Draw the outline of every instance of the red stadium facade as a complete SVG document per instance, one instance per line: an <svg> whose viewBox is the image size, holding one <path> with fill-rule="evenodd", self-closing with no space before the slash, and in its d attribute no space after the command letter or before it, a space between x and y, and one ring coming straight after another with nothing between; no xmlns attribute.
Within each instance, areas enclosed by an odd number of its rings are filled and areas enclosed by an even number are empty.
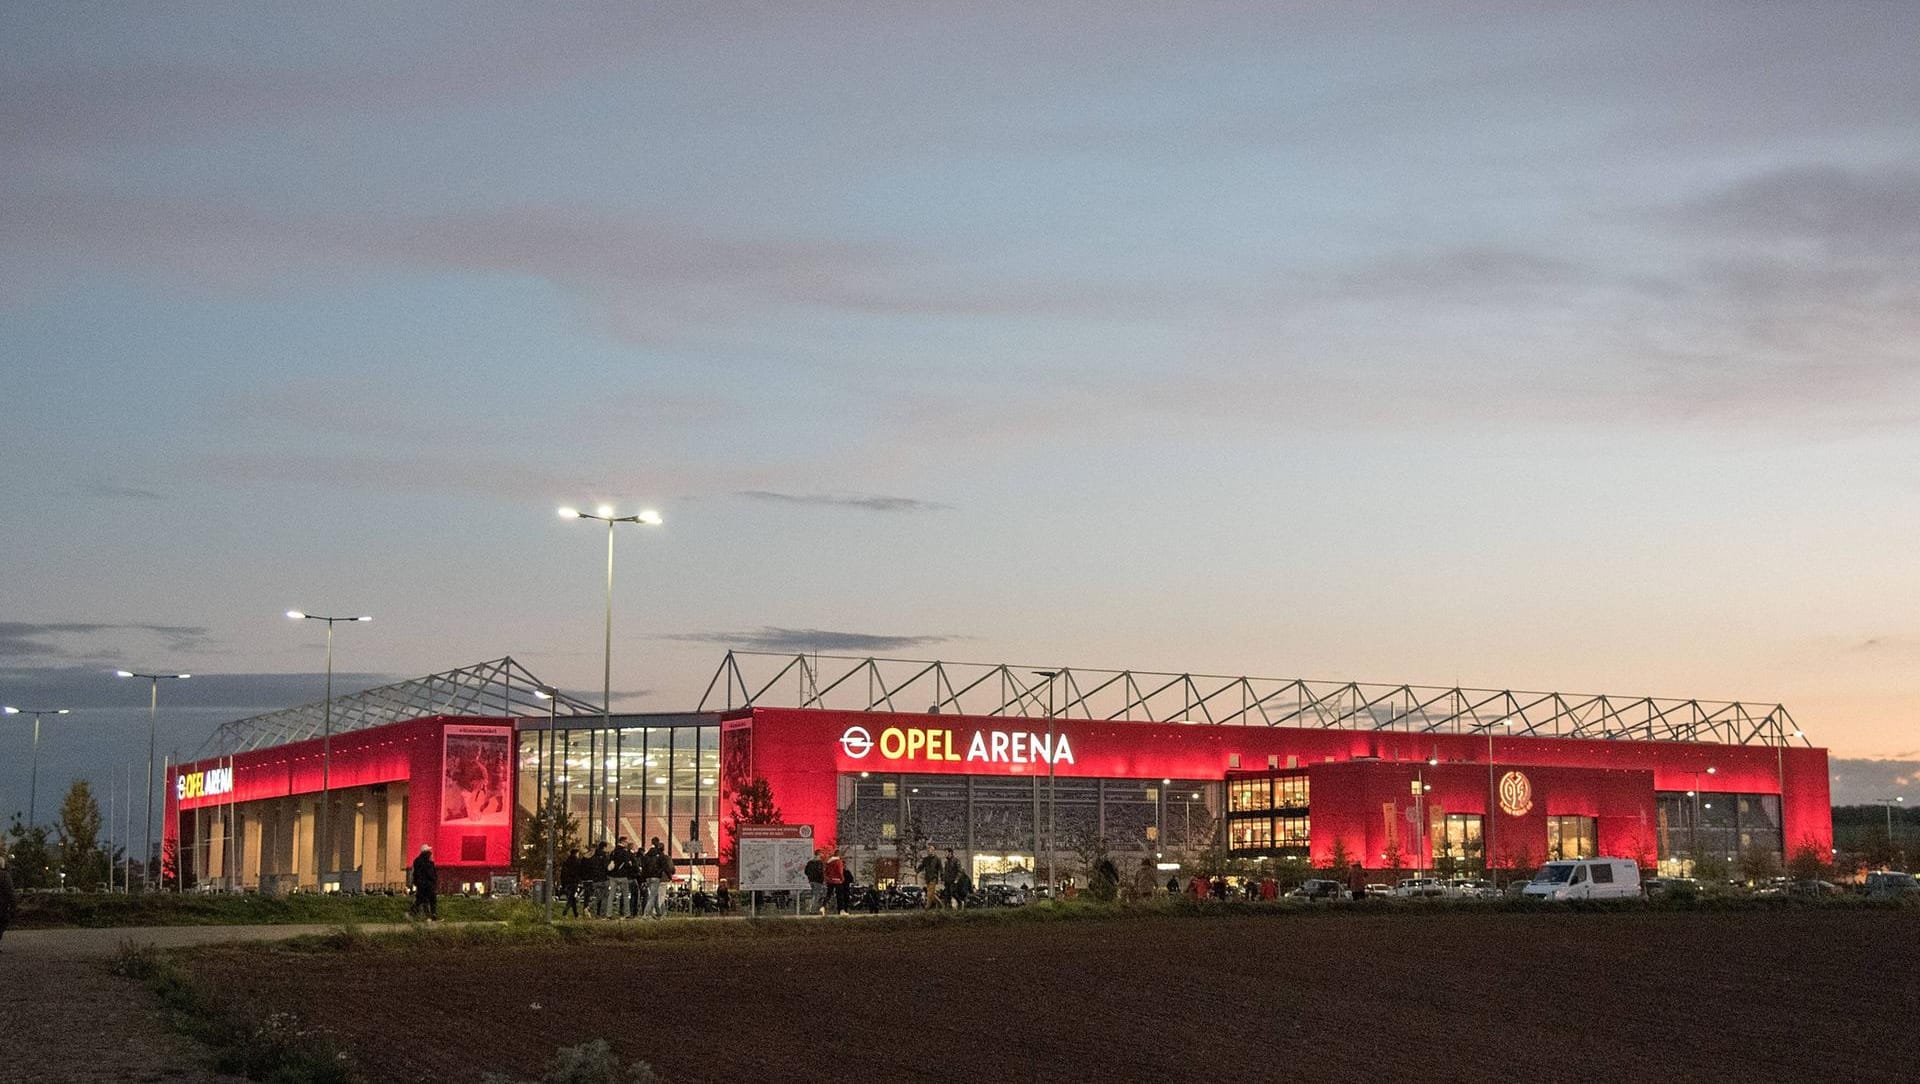
<svg viewBox="0 0 1920 1084"><path fill-rule="evenodd" d="M1760 851L1779 861L1803 847L1831 847L1827 753L1805 746L1238 725L752 707L690 714L499 718L432 716L334 735L329 759L316 739L179 765L168 776L166 834L177 846L184 885L397 887L420 844L433 843L445 885L475 884L512 869L514 823L552 794L570 805L588 840L662 837L686 871L717 877L733 840L735 795L762 779L785 823L806 824L851 855L861 875L888 879L927 846L969 857L977 878L1071 874L1088 840L1101 840L1117 856L1171 870L1236 861L1327 865L1340 855L1372 871L1442 868L1524 870L1549 858L1593 853L1629 857L1667 873L1688 873L1699 859L1730 863ZM329 844L315 846L324 760L330 762Z"/></svg>

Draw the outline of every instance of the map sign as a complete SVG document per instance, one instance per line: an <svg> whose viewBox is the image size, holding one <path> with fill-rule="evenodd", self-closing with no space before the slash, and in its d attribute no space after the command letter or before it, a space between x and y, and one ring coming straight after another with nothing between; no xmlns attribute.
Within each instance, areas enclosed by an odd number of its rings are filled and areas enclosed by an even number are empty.
<svg viewBox="0 0 1920 1084"><path fill-rule="evenodd" d="M808 888L804 869L814 850L812 825L740 825L736 828L740 869L738 889L745 891L779 891Z"/></svg>

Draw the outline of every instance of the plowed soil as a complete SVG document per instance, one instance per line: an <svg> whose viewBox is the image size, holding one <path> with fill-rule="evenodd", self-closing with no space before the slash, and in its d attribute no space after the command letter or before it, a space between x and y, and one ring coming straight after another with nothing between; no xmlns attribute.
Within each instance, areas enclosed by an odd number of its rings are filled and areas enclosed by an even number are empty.
<svg viewBox="0 0 1920 1084"><path fill-rule="evenodd" d="M533 1076L558 1047L604 1037L625 1057L648 1059L664 1080L1495 1080L1805 1080L1850 1078L1869 1065L1902 1079L1920 1059L1920 911L1809 910L1760 913L1485 913L1147 918L888 929L852 921L803 935L532 947L434 948L315 955L228 949L198 956L192 968L255 1006L289 1010L343 1038L367 1076L380 1081L473 1081L487 1069Z"/></svg>

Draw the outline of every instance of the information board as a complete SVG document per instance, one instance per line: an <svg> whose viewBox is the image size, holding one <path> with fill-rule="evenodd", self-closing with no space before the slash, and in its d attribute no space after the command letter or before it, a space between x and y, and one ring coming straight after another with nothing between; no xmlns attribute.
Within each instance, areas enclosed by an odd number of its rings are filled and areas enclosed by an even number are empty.
<svg viewBox="0 0 1920 1084"><path fill-rule="evenodd" d="M745 891L783 891L808 888L805 867L814 852L812 825L740 825L736 828L740 868L738 889Z"/></svg>

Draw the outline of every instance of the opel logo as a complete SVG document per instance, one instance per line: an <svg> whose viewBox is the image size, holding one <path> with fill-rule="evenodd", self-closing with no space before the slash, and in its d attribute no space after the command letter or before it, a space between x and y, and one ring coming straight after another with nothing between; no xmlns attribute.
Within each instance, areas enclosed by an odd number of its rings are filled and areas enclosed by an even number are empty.
<svg viewBox="0 0 1920 1084"><path fill-rule="evenodd" d="M851 759L860 759L869 754L874 747L874 743L868 731L863 727L856 725L848 728L843 734L840 743L845 754Z"/></svg>
<svg viewBox="0 0 1920 1084"><path fill-rule="evenodd" d="M1532 806L1531 784L1527 777L1519 771L1510 771L1501 777L1498 787L1500 806L1502 811L1512 816L1523 816L1531 810Z"/></svg>

